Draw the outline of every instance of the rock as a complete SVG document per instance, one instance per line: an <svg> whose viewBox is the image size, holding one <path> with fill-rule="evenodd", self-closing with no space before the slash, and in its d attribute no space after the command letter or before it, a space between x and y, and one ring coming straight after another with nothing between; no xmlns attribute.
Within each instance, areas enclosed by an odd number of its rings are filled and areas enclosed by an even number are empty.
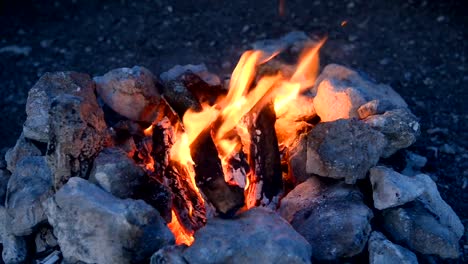
<svg viewBox="0 0 468 264"><path fill-rule="evenodd" d="M26 263L28 256L27 246L26 241L24 237L19 237L12 235L7 235L3 237L2 242L3 245L2 258L5 264L15 264Z"/></svg>
<svg viewBox="0 0 468 264"><path fill-rule="evenodd" d="M295 230L299 232L311 245L313 250L313 258L320 260L335 260L340 258L349 257L359 254L365 246L369 235L371 231L370 221L373 217L373 213L363 202L361 193L353 187L342 183L338 184L326 184L320 181L319 177L312 177L303 183L295 187L286 197L282 199L279 211L282 217L290 221Z"/></svg>
<svg viewBox="0 0 468 264"><path fill-rule="evenodd" d="M50 138L47 151L47 160L53 174L53 182L56 190L60 188L71 177L77 176L86 178L91 168L92 161L102 148L106 139L106 126L101 108L97 105L96 100L86 100L80 97L68 95L59 95L52 101L50 112Z"/></svg>
<svg viewBox="0 0 468 264"><path fill-rule="evenodd" d="M150 264L187 264L187 262L183 257L182 255L183 251L187 246L183 244L181 245L177 245L167 246L159 250L151 256Z"/></svg>
<svg viewBox="0 0 468 264"><path fill-rule="evenodd" d="M314 101L314 105L318 115L323 122L332 121L343 118L359 118L358 109L363 105L373 100L388 101L384 104L388 104L395 108L406 108L407 104L391 87L381 84L376 84L360 75L357 72L340 65L334 64L328 64L317 78L316 84L311 93L316 95ZM363 106L364 109L368 106Z"/></svg>
<svg viewBox="0 0 468 264"><path fill-rule="evenodd" d="M442 199L435 183L430 176L423 174L419 174L414 177L421 182L424 186L424 193L417 199L423 203L425 208L431 212L441 224L447 227L460 239L464 232L464 227L459 218L450 206Z"/></svg>
<svg viewBox="0 0 468 264"><path fill-rule="evenodd" d="M49 112L52 101L57 96L65 94L73 95L81 98L86 101L96 101L95 92L95 86L89 75L75 72L56 72L54 73L47 73L43 75L29 92L26 107L27 118L23 126L24 137L42 142L48 142L49 138Z"/></svg>
<svg viewBox="0 0 468 264"><path fill-rule="evenodd" d="M421 169L425 166L427 162L427 158L425 157L409 151L406 151L405 159L406 163L405 167L402 172L403 175L414 176L420 173Z"/></svg>
<svg viewBox="0 0 468 264"><path fill-rule="evenodd" d="M387 111L392 109L392 103L387 100L383 99L381 100L373 100L366 103L360 106L357 111L358 111L359 118L362 119L366 118L372 115L382 114Z"/></svg>
<svg viewBox="0 0 468 264"><path fill-rule="evenodd" d="M18 236L23 236L31 234L36 226L46 221L47 219L43 209L42 202L52 195L52 187L51 172L46 162L44 157L35 156L37 157L27 157L21 160L17 165L14 173L12 174L8 183L7 194L7 198L5 203L5 207L11 219L7 224L7 228L11 234Z"/></svg>
<svg viewBox="0 0 468 264"><path fill-rule="evenodd" d="M160 77L162 81L167 82L177 80L181 76L189 72L194 74L200 77L203 81L212 86L216 86L221 85L221 81L219 77L215 74L209 72L205 64L197 64L195 65L191 64L186 65L177 65L167 71L162 73Z"/></svg>
<svg viewBox="0 0 468 264"><path fill-rule="evenodd" d="M96 84L96 88L99 95L107 105L108 105L116 112L132 120L137 121L153 122L157 114L159 104L161 99L158 89L159 83L155 76L146 68L139 66L135 66L132 68L119 68L111 71L102 76L94 77Z"/></svg>
<svg viewBox="0 0 468 264"><path fill-rule="evenodd" d="M368 242L369 260L369 264L379 264L383 263L390 264L418 264L417 258L415 254L409 250L405 248L395 244L390 241L380 232L376 231L372 232Z"/></svg>
<svg viewBox="0 0 468 264"><path fill-rule="evenodd" d="M387 209L383 211L383 225L386 231L389 233L392 240L422 254L430 254L437 255L443 258L458 258L459 254L459 237L446 226L445 226L429 211L425 208L423 203L417 201L408 203L404 207Z"/></svg>
<svg viewBox="0 0 468 264"><path fill-rule="evenodd" d="M134 197L137 188L141 186L146 175L142 168L137 165L132 159L128 157L124 151L116 148L107 148L101 151L94 161L93 168L90 174L90 178L89 180L115 196L122 199Z"/></svg>
<svg viewBox="0 0 468 264"><path fill-rule="evenodd" d="M75 263L79 261L87 263L119 263L140 262L150 257L152 253L166 245L174 243L174 237L157 211L141 200L121 199L115 197L105 191L83 179L73 176L54 196L47 200L44 204L49 222L53 228L65 261Z"/></svg>
<svg viewBox="0 0 468 264"><path fill-rule="evenodd" d="M207 225L195 233L195 242L182 253L185 260L191 263L310 263L312 249L305 239L298 234L287 222L274 212L264 208L253 208L239 215L237 219L228 219L214 218L209 220Z"/></svg>
<svg viewBox="0 0 468 264"><path fill-rule="evenodd" d="M22 133L18 140L13 148L9 149L5 155L5 162L6 160L8 170L12 173L14 172L16 165L17 162L21 159L30 156L41 156L42 154L40 150L28 139L24 137L24 133Z"/></svg>
<svg viewBox="0 0 468 264"><path fill-rule="evenodd" d="M384 157L388 157L395 153L397 150L408 147L413 144L420 133L420 126L417 118L407 109L396 109L394 110L388 111L381 115L377 115L371 116L365 119L364 122L384 134L387 140L387 144L382 155Z"/></svg>
<svg viewBox="0 0 468 264"><path fill-rule="evenodd" d="M177 114L182 118L184 114L188 109L192 109L198 111L203 110L197 99L188 89L184 82L179 80L173 80L175 81L170 81L166 83L163 89L163 93L164 97Z"/></svg>
<svg viewBox="0 0 468 264"><path fill-rule="evenodd" d="M292 52L297 54L303 50L304 46L308 43L313 42L304 32L300 31L292 31L277 39L270 39L260 40L255 42L251 45L254 50L261 50L268 54L272 54L272 53L289 49Z"/></svg>
<svg viewBox="0 0 468 264"><path fill-rule="evenodd" d="M289 166L289 171L292 176L297 184L302 183L310 177L310 174L306 172L307 156L307 135L302 134L299 138L296 146L290 150L290 159L288 164Z"/></svg>
<svg viewBox="0 0 468 264"><path fill-rule="evenodd" d="M385 228L396 242L404 244L409 248L423 254L428 254L437 255L443 258L457 258L459 254L459 241L464 233L464 227L459 218L448 204L441 198L434 181L428 175L420 174L413 177L423 186L423 193L413 202L408 203L400 208L389 209L383 210L384 226Z"/></svg>
<svg viewBox="0 0 468 264"><path fill-rule="evenodd" d="M422 194L424 190L424 185L418 180L412 177L406 176L383 166L377 166L370 169L370 180L372 184L374 207L380 210L398 206L414 200Z"/></svg>
<svg viewBox="0 0 468 264"><path fill-rule="evenodd" d="M54 248L58 246L57 239L53 233L53 231L51 227L47 226L48 227L42 227L37 233L34 240L35 244L36 254L44 253L50 251Z"/></svg>
<svg viewBox="0 0 468 264"><path fill-rule="evenodd" d="M6 196L8 182L10 178L10 172L4 169L0 169L0 204L3 205L4 205L5 200Z"/></svg>
<svg viewBox="0 0 468 264"><path fill-rule="evenodd" d="M378 162L386 143L384 136L379 132L369 127L361 121L353 119L342 119L331 122L320 123L309 132L307 140L307 159L306 172L337 179L344 178L346 183L353 184L356 180L365 178L367 171Z"/></svg>

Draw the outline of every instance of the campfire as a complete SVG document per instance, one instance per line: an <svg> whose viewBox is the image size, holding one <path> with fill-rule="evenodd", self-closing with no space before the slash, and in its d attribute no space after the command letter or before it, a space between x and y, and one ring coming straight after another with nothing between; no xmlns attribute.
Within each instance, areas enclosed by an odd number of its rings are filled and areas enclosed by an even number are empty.
<svg viewBox="0 0 468 264"><path fill-rule="evenodd" d="M320 71L319 54L326 39L313 41L295 31L278 42L268 42L270 46L244 52L228 80L222 80L201 65L178 66L156 77L144 67L119 68L90 80L88 75L71 72L46 73L30 91L26 111L28 115L22 135L15 146L6 155L6 167L2 172L8 179L5 206L1 211L3 258L8 264L39 258L45 263L54 263L62 258L71 263L131 263L151 260L151 263L256 263L309 263L312 259L321 260L354 259L368 245L369 261L375 263L388 258L417 263L417 256L434 255L443 258L456 258L463 227L454 212L441 198L432 179L418 171L423 165L408 162L404 172L392 169L386 159L414 143L419 132L419 123L402 98L389 86L379 84L342 65L330 64ZM285 63L281 56L301 47L295 64ZM286 42L291 36L303 38L299 44Z"/></svg>

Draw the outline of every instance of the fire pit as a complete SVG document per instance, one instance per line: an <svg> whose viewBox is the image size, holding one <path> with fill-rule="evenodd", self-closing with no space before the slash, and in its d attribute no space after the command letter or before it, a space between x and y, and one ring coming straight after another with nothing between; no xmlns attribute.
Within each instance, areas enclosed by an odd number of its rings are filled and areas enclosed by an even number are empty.
<svg viewBox="0 0 468 264"><path fill-rule="evenodd" d="M402 98L389 86L378 84L354 70L335 64L328 65L319 71L319 51L325 40L312 41L297 31L280 39L255 44L256 49L244 52L230 78L222 80L202 65L177 66L157 77L144 67L120 68L96 77L74 72L45 73L30 91L26 108L28 116L16 145L7 152L1 172L4 207L0 207L1 234L3 243L3 260L7 263L20 263L34 259L46 263L55 263L61 259L68 263L189 263L307 263L313 261L360 261L367 251L371 264L390 260L417 264L417 257L432 255L442 258L458 258L459 244L464 228L456 214L442 199L432 178L417 171L424 165L424 157L408 157L416 161L402 171L394 171L385 160L414 143L419 133L419 123ZM302 50L296 64L286 64L280 53L296 53Z"/></svg>

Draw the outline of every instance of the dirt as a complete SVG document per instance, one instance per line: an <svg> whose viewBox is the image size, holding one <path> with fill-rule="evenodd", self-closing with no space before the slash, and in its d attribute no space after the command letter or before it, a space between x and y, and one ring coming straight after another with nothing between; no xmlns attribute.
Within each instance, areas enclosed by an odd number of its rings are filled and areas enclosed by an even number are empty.
<svg viewBox="0 0 468 264"><path fill-rule="evenodd" d="M201 0L197 1L166 0L154 1L46 1L0 1L0 49L12 45L25 48L22 54L0 51L0 103L2 111L0 118L0 149L11 147L20 133L25 117L24 107L28 91L44 72L71 70L100 75L114 68L137 65L143 65L158 74L176 64L206 63L213 72L226 73L231 71L240 55L255 40L278 37L293 30L301 30L312 36L329 36L322 52L322 66L332 62L342 64L360 70L380 82L389 84L404 97L413 112L421 118L422 133L418 141L410 150L428 158L428 163L422 170L435 178L443 196L468 226L468 114L466 104L468 93L467 37L468 5L462 1L363 1L327 1L285 0L286 11L283 17L278 16L278 2L270 0L238 1ZM465 251L459 262L468 261L468 240L463 238Z"/></svg>

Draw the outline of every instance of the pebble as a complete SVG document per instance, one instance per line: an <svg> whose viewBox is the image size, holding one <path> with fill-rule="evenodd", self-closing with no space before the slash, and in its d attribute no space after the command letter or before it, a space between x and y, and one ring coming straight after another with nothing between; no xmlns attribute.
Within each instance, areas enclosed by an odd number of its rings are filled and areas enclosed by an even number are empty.
<svg viewBox="0 0 468 264"><path fill-rule="evenodd" d="M439 151L443 153L450 154L456 154L456 151L454 147L453 146L448 144L445 144L439 148Z"/></svg>
<svg viewBox="0 0 468 264"><path fill-rule="evenodd" d="M438 16L436 20L438 21L436 22L442 22L446 19L445 18L444 16Z"/></svg>

